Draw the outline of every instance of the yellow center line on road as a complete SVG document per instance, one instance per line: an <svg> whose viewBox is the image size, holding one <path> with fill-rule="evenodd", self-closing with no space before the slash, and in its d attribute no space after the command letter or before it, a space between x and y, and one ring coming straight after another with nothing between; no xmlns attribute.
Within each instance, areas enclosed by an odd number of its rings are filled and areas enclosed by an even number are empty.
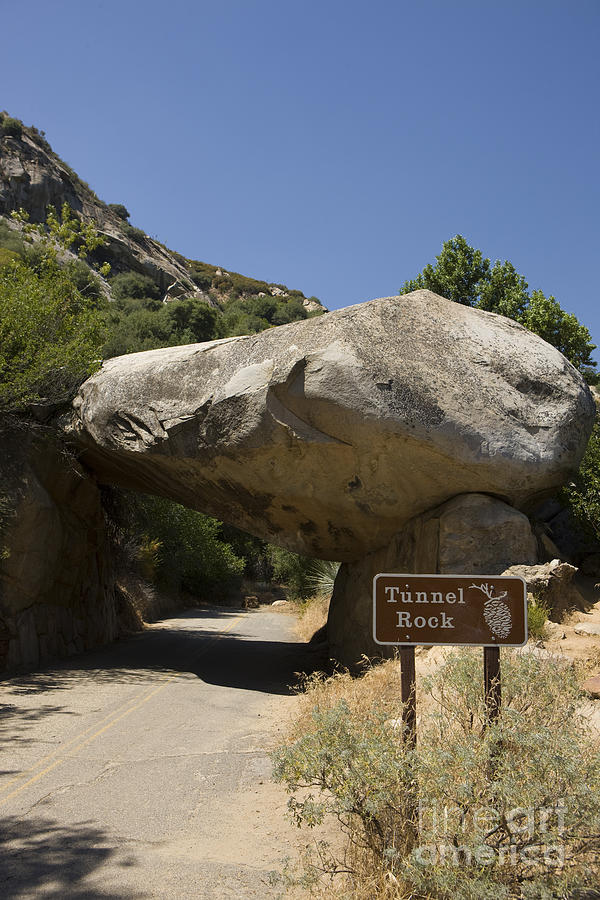
<svg viewBox="0 0 600 900"><path fill-rule="evenodd" d="M14 777L0 788L0 792L5 791L10 785L24 777L57 754L62 753L61 757L41 771L34 775L18 787L0 799L0 806L32 784L63 762L66 757L71 757L83 748L147 702L154 696L178 678L181 673L177 673L169 678L162 684L143 697L140 701L130 705L131 701L127 701L103 719L88 728L51 753L43 757L25 771ZM211 645L233 629L243 618L246 614L240 614L228 626L211 638L198 655L202 655ZM111 719L108 723L86 738L77 747L71 747L91 730L107 719ZM124 706L129 707L116 716ZM138 694L134 700L138 700Z"/></svg>

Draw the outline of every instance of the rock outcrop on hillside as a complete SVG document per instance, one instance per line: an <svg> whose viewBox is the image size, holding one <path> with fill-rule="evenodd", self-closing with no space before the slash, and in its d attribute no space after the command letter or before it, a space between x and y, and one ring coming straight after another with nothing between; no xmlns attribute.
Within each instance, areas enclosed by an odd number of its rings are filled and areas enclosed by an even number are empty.
<svg viewBox="0 0 600 900"><path fill-rule="evenodd" d="M555 348L511 320L451 302L426 290L399 297L384 298L247 337L139 353L110 360L81 388L69 428L87 463L102 481L167 496L267 539L311 556L351 561L386 545L409 520L463 493L484 493L521 508L565 482L580 462L594 420L595 405L580 375Z"/></svg>
<svg viewBox="0 0 600 900"><path fill-rule="evenodd" d="M230 299L271 296L281 298L295 297L309 314L321 314L325 309L317 298L305 298L302 292L223 270L219 267L186 258L168 248L128 222L128 212L122 204L107 204L100 200L89 186L52 149L42 133L34 127L26 127L17 120L11 120L17 127L6 131L3 125L7 113L0 113L0 223L15 210L24 209L33 222L46 222L48 205L60 211L65 203L86 222L92 222L104 239L104 245L96 250L91 259L95 263L110 263L111 275L132 272L151 277L165 301L192 298L202 300L215 308L225 307ZM104 283L105 293L110 296L110 287ZM204 277L198 279L199 269Z"/></svg>
<svg viewBox="0 0 600 900"><path fill-rule="evenodd" d="M151 276L163 292L183 290L190 296L202 295L191 279L184 260L142 232L137 233L135 239L126 234L127 227L122 218L106 204L99 200L92 190L52 150L45 140L32 129L24 129L20 136L0 136L0 215L9 216L12 210L24 208L33 222L45 222L48 204L60 210L65 202L86 220L94 222L107 243L102 249L102 260L110 262L114 274L123 271L134 271Z"/></svg>

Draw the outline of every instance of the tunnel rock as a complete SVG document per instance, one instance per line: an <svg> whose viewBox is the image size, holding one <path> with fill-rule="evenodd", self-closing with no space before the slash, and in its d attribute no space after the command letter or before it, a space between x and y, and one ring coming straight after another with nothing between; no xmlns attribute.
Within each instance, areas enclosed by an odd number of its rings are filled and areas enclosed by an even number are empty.
<svg viewBox="0 0 600 900"><path fill-rule="evenodd" d="M383 298L249 336L143 352L111 359L80 388L67 429L100 481L171 498L266 539L311 556L351 561L387 544L408 520L458 495L475 492L491 495L520 508L566 481L579 464L593 423L595 404L581 376L557 350L512 320L457 304L423 289L403 296Z"/></svg>

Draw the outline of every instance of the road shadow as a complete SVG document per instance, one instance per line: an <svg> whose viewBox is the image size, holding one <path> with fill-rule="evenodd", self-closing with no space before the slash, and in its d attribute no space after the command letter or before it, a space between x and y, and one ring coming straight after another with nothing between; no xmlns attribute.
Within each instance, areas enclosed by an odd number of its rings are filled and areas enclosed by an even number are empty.
<svg viewBox="0 0 600 900"><path fill-rule="evenodd" d="M247 611L220 607L187 610L173 618L155 624L146 630L97 649L74 656L39 671L6 679L0 683L4 702L0 707L0 737L3 723L16 738L15 727L27 728L28 716L37 719L63 711L63 707L50 704L27 711L23 702L26 695L50 694L56 691L64 691L88 681L92 683L159 683L177 673L193 675L208 683L275 694L289 694L294 692L302 675L327 668L328 662L326 648L288 639L260 640L247 627L253 617L263 615L262 611L248 613L241 626L231 633L225 633L231 622ZM206 619L219 620L219 629L202 627ZM271 621L283 620L282 616L272 613ZM277 635L287 632L282 626Z"/></svg>
<svg viewBox="0 0 600 900"><path fill-rule="evenodd" d="M75 716L79 714L63 706L54 704L46 704L29 708L17 703L1 703L0 704L0 747L13 745L17 742L21 745L38 744L37 737L28 737L37 733L31 728L47 717L53 717L58 714ZM13 774L13 770L0 769L0 776Z"/></svg>
<svg viewBox="0 0 600 900"><path fill-rule="evenodd" d="M126 890L106 891L85 883L88 876L105 865L118 851L108 843L106 833L93 822L81 822L66 826L50 819L7 817L0 820L0 896L11 900L34 897L76 900L143 900L148 894ZM136 864L126 857L120 865L127 866Z"/></svg>
<svg viewBox="0 0 600 900"><path fill-rule="evenodd" d="M327 669L328 661L325 647L314 647L302 642L247 640L238 634L225 636L199 656L193 663L192 673L209 684L281 695L289 695L298 691L304 676Z"/></svg>

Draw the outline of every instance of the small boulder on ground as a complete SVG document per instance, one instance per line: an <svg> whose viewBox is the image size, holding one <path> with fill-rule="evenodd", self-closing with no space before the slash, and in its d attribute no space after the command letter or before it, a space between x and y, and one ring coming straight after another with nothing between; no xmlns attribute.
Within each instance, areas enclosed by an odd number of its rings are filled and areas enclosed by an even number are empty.
<svg viewBox="0 0 600 900"><path fill-rule="evenodd" d="M600 636L600 624L596 623L579 622L574 627L575 634L590 636Z"/></svg>
<svg viewBox="0 0 600 900"><path fill-rule="evenodd" d="M571 609L585 609L585 602L580 592L571 581L577 572L577 568L558 559L554 559L550 562L539 565L528 566L524 565L514 565L505 570L502 574L507 575L522 576L526 582L528 593L532 594L538 604L547 609L551 620L560 621L563 615Z"/></svg>
<svg viewBox="0 0 600 900"><path fill-rule="evenodd" d="M582 689L596 697L600 697L600 673L590 677L582 684Z"/></svg>

